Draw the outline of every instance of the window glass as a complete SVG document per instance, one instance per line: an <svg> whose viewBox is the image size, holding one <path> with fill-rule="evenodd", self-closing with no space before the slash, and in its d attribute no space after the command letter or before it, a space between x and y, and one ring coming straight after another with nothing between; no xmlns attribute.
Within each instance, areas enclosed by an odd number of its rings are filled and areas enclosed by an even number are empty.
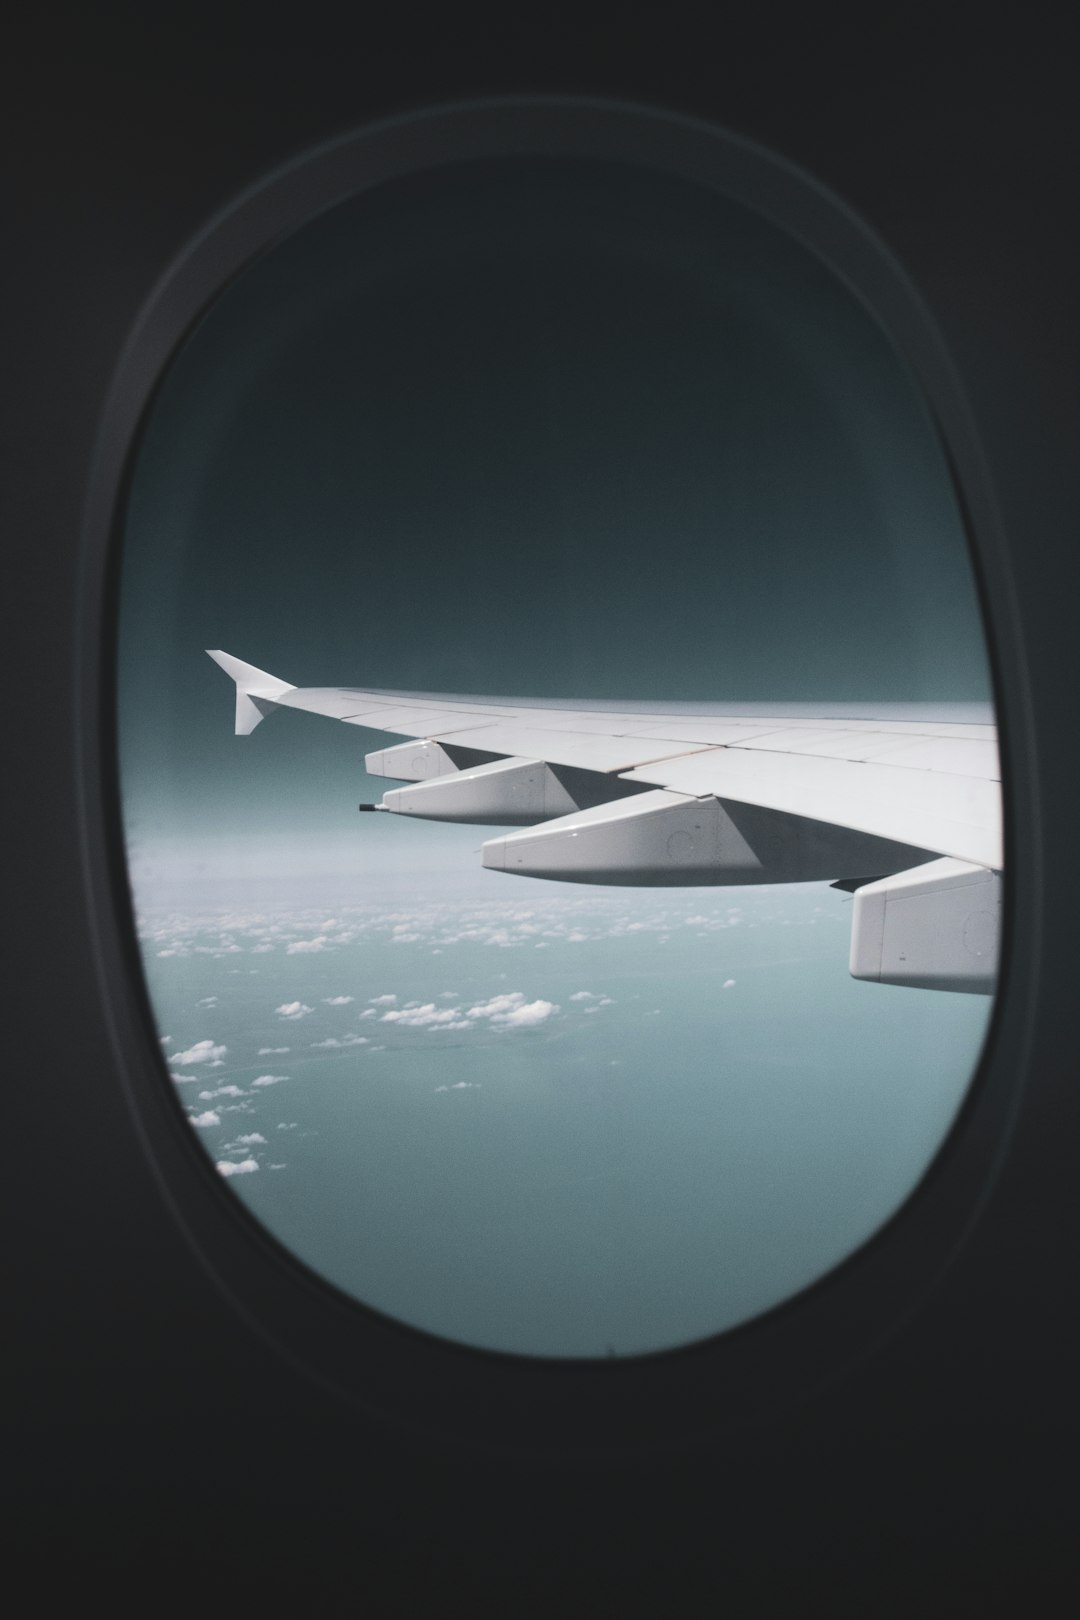
<svg viewBox="0 0 1080 1620"><path fill-rule="evenodd" d="M975 1069L993 997L851 977L852 916L868 900L832 883L900 871L832 867L807 880L721 883L547 881L485 866L479 851L502 827L356 812L405 782L368 773L363 757L406 736L280 706L246 736L233 734L234 689L203 649L221 649L299 688L350 687L732 715L766 704L811 732L813 711L888 738L931 711L974 743L991 718L986 650L957 501L926 403L869 312L805 246L745 208L703 188L631 166L563 158L514 158L455 165L365 191L266 252L227 288L176 355L154 400L134 467L124 536L119 647L119 732L124 832L147 985L177 1101L232 1192L309 1268L371 1308L468 1345L549 1356L628 1355L676 1346L742 1323L807 1286L864 1243L908 1198L949 1129ZM810 823L734 809L739 835L780 849L820 836ZM960 947L992 965L993 906L964 913ZM939 845L918 845L910 866L942 858Z"/></svg>

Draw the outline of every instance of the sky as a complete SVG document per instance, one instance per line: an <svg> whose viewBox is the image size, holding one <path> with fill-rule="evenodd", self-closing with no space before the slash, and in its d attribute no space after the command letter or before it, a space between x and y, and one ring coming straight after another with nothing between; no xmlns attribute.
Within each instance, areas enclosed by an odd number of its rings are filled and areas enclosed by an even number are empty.
<svg viewBox="0 0 1080 1620"><path fill-rule="evenodd" d="M466 164L368 191L277 244L237 277L181 345L148 412L132 471L120 569L117 715L124 828L151 998L181 1104L230 1186L313 1268L356 1296L417 1326L495 1348L586 1355L654 1349L733 1325L806 1284L868 1237L915 1186L959 1106L985 1031L989 999L857 985L845 972L850 898L820 885L761 890L584 890L482 871L477 848L492 830L356 814L386 786L363 771L363 753L397 739L296 711L276 711L246 739L233 736L233 686L203 651L219 647L296 685L350 685L515 697L657 703L989 701L987 658L959 512L927 407L870 313L800 242L720 195L646 171L566 158ZM294 1041L272 1037L295 1019L314 1028L297 1074Z"/></svg>
<svg viewBox="0 0 1080 1620"><path fill-rule="evenodd" d="M153 404L136 459L123 547L119 673L123 789L130 837L249 851L254 835L301 861L312 835L340 850L356 839L355 804L379 791L362 773L362 754L379 740L314 717L279 713L246 740L232 738L232 686L202 651L217 646L296 685L353 685L526 697L722 701L988 699L986 657L959 514L926 406L870 315L808 249L740 206L686 183L613 164L524 159L463 165L361 194L278 245L240 275L182 346ZM411 849L435 836L411 829ZM383 825L363 836L394 839Z"/></svg>

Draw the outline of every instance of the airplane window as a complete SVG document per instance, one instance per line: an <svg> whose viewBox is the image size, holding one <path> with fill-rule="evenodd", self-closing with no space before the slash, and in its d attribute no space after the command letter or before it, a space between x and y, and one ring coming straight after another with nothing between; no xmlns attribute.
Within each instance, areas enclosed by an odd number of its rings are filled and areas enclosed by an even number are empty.
<svg viewBox="0 0 1080 1620"><path fill-rule="evenodd" d="M623 1356L669 1349L743 1324L819 1279L873 1236L915 1189L955 1120L978 1061L994 996L1000 904L1000 809L987 652L958 503L927 402L870 311L805 244L737 201L659 170L590 158L521 155L463 161L370 187L279 242L235 278L185 340L155 394L133 467L123 540L117 672L122 818L145 977L175 1098L224 1181L283 1246L342 1292L400 1321L467 1345L550 1358Z"/></svg>

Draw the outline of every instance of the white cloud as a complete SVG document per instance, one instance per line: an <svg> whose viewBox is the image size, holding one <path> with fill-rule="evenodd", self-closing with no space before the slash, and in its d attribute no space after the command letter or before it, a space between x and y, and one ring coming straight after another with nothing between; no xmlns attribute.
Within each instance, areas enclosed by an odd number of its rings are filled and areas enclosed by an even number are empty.
<svg viewBox="0 0 1080 1620"><path fill-rule="evenodd" d="M235 1085L227 1085L211 1090L205 1090L198 1093L199 1100L210 1100L222 1096L240 1097L246 1094L241 1088Z"/></svg>
<svg viewBox="0 0 1080 1620"><path fill-rule="evenodd" d="M310 1043L313 1048L345 1048L368 1043L370 1038L353 1034L349 1034L340 1039L331 1037L317 1042Z"/></svg>
<svg viewBox="0 0 1080 1620"><path fill-rule="evenodd" d="M198 1083L198 1078L194 1075L177 1074L170 1071L170 1078L177 1083Z"/></svg>
<svg viewBox="0 0 1080 1620"><path fill-rule="evenodd" d="M313 1008L297 1000L289 1003L282 1004L275 1009L278 1016L284 1019L295 1021L313 1012Z"/></svg>
<svg viewBox="0 0 1080 1620"><path fill-rule="evenodd" d="M213 995L200 999L197 1003L198 1007L209 1008L214 1007L218 1004L219 996Z"/></svg>
<svg viewBox="0 0 1080 1620"><path fill-rule="evenodd" d="M390 1005L396 1002L398 998L396 994L385 994L374 998L370 998L370 1005L376 1007Z"/></svg>
<svg viewBox="0 0 1080 1620"><path fill-rule="evenodd" d="M349 1004L353 1002L355 998L350 995L339 995L333 997L323 998L325 1004L332 1006L341 1006Z"/></svg>
<svg viewBox="0 0 1080 1620"><path fill-rule="evenodd" d="M227 1051L226 1045L215 1045L211 1040L207 1039L198 1042L184 1052L172 1055L172 1060L181 1066L208 1063L219 1066Z"/></svg>
<svg viewBox="0 0 1080 1620"><path fill-rule="evenodd" d="M225 1177L256 1172L260 1168L255 1158L248 1158L238 1162L224 1161L218 1161L216 1167L221 1175Z"/></svg>
<svg viewBox="0 0 1080 1620"><path fill-rule="evenodd" d="M559 1009L557 1005L541 998L526 1004L523 992L518 991L495 996L488 1001L468 1009L468 1017L473 1018L489 1018L494 1025L502 1027L530 1027L541 1023Z"/></svg>
<svg viewBox="0 0 1080 1620"><path fill-rule="evenodd" d="M603 1007L615 1004L610 996L603 996L593 992L581 991L575 993L570 997L571 1001L583 1003L588 1001L589 1005L583 1005L580 1010L584 1013L589 1014L599 1012Z"/></svg>
<svg viewBox="0 0 1080 1620"><path fill-rule="evenodd" d="M293 1130L297 1129L297 1122L292 1122L286 1123L282 1122L277 1125L277 1130Z"/></svg>
<svg viewBox="0 0 1080 1620"><path fill-rule="evenodd" d="M160 1043L164 1045L170 1044L173 1038L169 1035L165 1035L160 1037Z"/></svg>
<svg viewBox="0 0 1080 1620"><path fill-rule="evenodd" d="M279 1055L288 1053L291 1049L285 1045L281 1047L264 1047L258 1049L257 1055Z"/></svg>
<svg viewBox="0 0 1080 1620"><path fill-rule="evenodd" d="M237 1143L244 1146L260 1144L266 1145L267 1139L258 1132L247 1133L237 1137Z"/></svg>
<svg viewBox="0 0 1080 1620"><path fill-rule="evenodd" d="M722 989L730 988L734 986L736 981L733 979L728 979L722 984Z"/></svg>
<svg viewBox="0 0 1080 1620"><path fill-rule="evenodd" d="M202 1113L191 1117L191 1123L195 1126L201 1128L216 1126L221 1124L220 1114L213 1110L207 1110Z"/></svg>
<svg viewBox="0 0 1080 1620"><path fill-rule="evenodd" d="M290 955L306 953L316 953L325 951L330 948L326 935L320 935L310 939L293 941L286 948L286 954Z"/></svg>
<svg viewBox="0 0 1080 1620"><path fill-rule="evenodd" d="M468 1016L478 1018L484 1017L492 1018L504 1015L524 1003L525 997L523 992L514 992L498 995L483 1003L478 1004L468 1009Z"/></svg>
<svg viewBox="0 0 1080 1620"><path fill-rule="evenodd" d="M372 1018L377 1016L376 1009L373 1007L368 1007L359 1015L363 1019Z"/></svg>
<svg viewBox="0 0 1080 1620"><path fill-rule="evenodd" d="M437 1009L433 1001L425 1004L412 1006L402 1009L390 1009L383 1014L380 1021L397 1023L406 1027L428 1027L437 1025L460 1027L460 1008Z"/></svg>
<svg viewBox="0 0 1080 1620"><path fill-rule="evenodd" d="M273 1075L267 1074L254 1079L252 1083L253 1086L262 1088L266 1087L287 1081L291 1077Z"/></svg>
<svg viewBox="0 0 1080 1620"><path fill-rule="evenodd" d="M545 1000L539 999L533 1002L523 1005L504 1015L499 1016L493 1020L496 1024L513 1027L531 1027L541 1023L558 1010L557 1005Z"/></svg>

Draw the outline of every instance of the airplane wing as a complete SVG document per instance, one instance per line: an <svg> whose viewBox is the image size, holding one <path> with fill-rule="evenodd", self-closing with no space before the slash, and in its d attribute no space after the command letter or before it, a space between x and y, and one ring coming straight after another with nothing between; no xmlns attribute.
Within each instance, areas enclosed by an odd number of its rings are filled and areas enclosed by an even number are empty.
<svg viewBox="0 0 1080 1620"><path fill-rule="evenodd" d="M412 783L386 792L374 809L405 815L521 828L484 843L482 861L490 869L565 881L635 885L740 884L827 880L854 893L851 972L888 983L990 992L996 975L1003 856L1000 780L995 724L986 705L760 705L644 704L610 707L358 688L296 688L221 651L208 653L236 683L236 732L246 735L277 706L298 709L415 740L366 755L368 771Z"/></svg>

